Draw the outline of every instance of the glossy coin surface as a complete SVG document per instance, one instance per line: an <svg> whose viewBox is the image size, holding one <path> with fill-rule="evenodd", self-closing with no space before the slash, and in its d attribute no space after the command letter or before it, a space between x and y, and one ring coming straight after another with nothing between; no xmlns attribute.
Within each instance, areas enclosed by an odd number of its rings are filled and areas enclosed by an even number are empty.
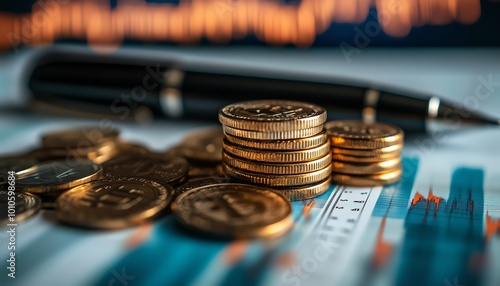
<svg viewBox="0 0 500 286"><path fill-rule="evenodd" d="M382 148L370 149L361 149L345 148L341 148L333 146L331 146L331 149L333 154L337 154L353 156L366 156L368 157L379 156L383 157L388 155L387 154L392 154L401 152L402 148L403 148L403 144L401 143L402 144L398 144L387 147Z"/></svg>
<svg viewBox="0 0 500 286"><path fill-rule="evenodd" d="M106 141L115 140L119 137L119 130L112 128L102 128L98 126L94 126L92 127L84 127L68 129L45 133L42 137L42 143L44 147L49 147L53 148L58 147L66 147L87 148L94 147Z"/></svg>
<svg viewBox="0 0 500 286"><path fill-rule="evenodd" d="M403 140L403 131L398 127L383 123L365 123L361 121L353 120L347 120L345 121L333 121L325 123L325 128L330 139L332 147L336 147L360 149L374 149L387 147L393 145L402 144Z"/></svg>
<svg viewBox="0 0 500 286"><path fill-rule="evenodd" d="M16 183L18 190L34 193L41 193L52 196L60 194L62 191L87 182L101 178L102 173L102 169L100 165L96 164L89 160L77 159L72 161L63 160L40 163L28 169L17 173L17 178Z"/></svg>
<svg viewBox="0 0 500 286"><path fill-rule="evenodd" d="M156 215L167 207L174 195L174 189L170 186L166 186L154 181L140 178L124 178L107 179L91 182L74 188L62 194L57 200L57 216L61 220L74 225L92 228L97 228L112 229L129 227L142 223Z"/></svg>
<svg viewBox="0 0 500 286"><path fill-rule="evenodd" d="M318 196L326 192L330 188L331 184L331 179L330 177L318 183L308 185L300 186L277 187L273 187L273 189L286 197L291 201L304 200L313 198Z"/></svg>
<svg viewBox="0 0 500 286"><path fill-rule="evenodd" d="M156 155L125 154L115 158L103 164L104 174L107 178L116 177L137 177L148 178L153 180L175 185L183 181L187 176L189 165L185 159L181 157L171 157L163 155Z"/></svg>
<svg viewBox="0 0 500 286"><path fill-rule="evenodd" d="M289 229L293 225L291 205L286 198L268 188L244 184L228 183L205 186L191 190L178 196L171 208L179 222L188 228L221 237L246 238L271 237L280 235Z"/></svg>
<svg viewBox="0 0 500 286"><path fill-rule="evenodd" d="M287 131L271 131L267 132L263 131L255 131L239 129L234 128L224 125L223 128L224 133L239 137L258 140L281 140L296 139L313 136L321 133L323 129L323 125L305 129L298 129Z"/></svg>
<svg viewBox="0 0 500 286"><path fill-rule="evenodd" d="M393 153L389 153L381 155L373 156L354 156L339 154L333 154L332 159L336 161L339 161L351 163L377 163L398 158L401 156L401 152L395 152Z"/></svg>
<svg viewBox="0 0 500 286"><path fill-rule="evenodd" d="M222 124L238 129L260 131L290 131L300 129L305 129L315 127L323 124L326 120L327 114L324 108L317 105L302 102L281 100L257 100L238 103L227 106L221 109L219 113L219 120Z"/></svg>
<svg viewBox="0 0 500 286"><path fill-rule="evenodd" d="M232 180L228 177L224 175L217 175L219 176L199 177L191 179L179 186L175 188L177 196L178 195L188 191L197 188L209 185L215 184L226 183L230 183Z"/></svg>
<svg viewBox="0 0 500 286"><path fill-rule="evenodd" d="M9 170L10 171L18 172L29 168L35 165L38 162L34 158L21 156L10 156L8 157L0 157L0 186L7 183L7 178Z"/></svg>
<svg viewBox="0 0 500 286"><path fill-rule="evenodd" d="M332 162L333 168L333 172L340 173L348 174L367 175L380 172L389 171L395 168L400 167L401 163L401 158L397 157L397 158L375 163L355 163L335 161Z"/></svg>
<svg viewBox="0 0 500 286"><path fill-rule="evenodd" d="M14 224L24 220L29 217L35 214L39 210L41 205L41 201L39 197L33 195L15 192L13 197L15 198L14 204L14 208L9 208L9 192L1 189L0 194L0 199L1 225L6 227L6 224ZM15 215L9 217L8 215L11 213ZM16 210L13 213L12 210Z"/></svg>
<svg viewBox="0 0 500 286"><path fill-rule="evenodd" d="M207 128L195 131L192 133L187 135L182 141L180 145L180 152L182 156L190 160L200 161L205 162L220 162L222 159L221 155L222 151L222 143L224 136L224 134L221 127L214 127L210 128Z"/></svg>
<svg viewBox="0 0 500 286"><path fill-rule="evenodd" d="M234 156L225 152L223 154L223 162L232 167L247 171L260 173L273 174L296 174L312 172L325 168L330 164L332 160L331 155L329 152L325 156L318 159L305 162L293 163L268 163L253 161L248 160Z"/></svg>
<svg viewBox="0 0 500 286"><path fill-rule="evenodd" d="M332 173L331 177L333 182L341 185L362 186L378 186L390 184L394 183L400 180L402 172L402 168L398 168L391 171L375 174L365 176L357 175L348 175L344 174Z"/></svg>
<svg viewBox="0 0 500 286"><path fill-rule="evenodd" d="M332 169L332 165L320 170L314 172L298 174L281 175L257 173L245 171L231 167L223 163L223 168L227 175L236 179L257 184L272 186L294 186L311 184L319 182L329 177L331 173Z"/></svg>
<svg viewBox="0 0 500 286"><path fill-rule="evenodd" d="M314 148L324 144L328 141L327 132L323 130L321 133L308 137L296 139L284 140L255 140L237 137L234 136L227 133L225 134L225 138L232 144L238 145L249 148L269 150L300 150Z"/></svg>
<svg viewBox="0 0 500 286"><path fill-rule="evenodd" d="M276 163L304 162L318 159L323 157L330 153L330 146L328 142L318 147L304 150L291 151L287 150L283 151L259 150L241 147L230 143L226 140L224 140L223 148L225 152L229 153L231 155L250 160L263 162Z"/></svg>

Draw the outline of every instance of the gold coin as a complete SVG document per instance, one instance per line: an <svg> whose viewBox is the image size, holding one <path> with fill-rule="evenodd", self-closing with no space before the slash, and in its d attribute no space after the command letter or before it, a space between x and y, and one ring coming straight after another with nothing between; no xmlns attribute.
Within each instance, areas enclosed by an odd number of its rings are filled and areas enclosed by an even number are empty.
<svg viewBox="0 0 500 286"><path fill-rule="evenodd" d="M32 150L26 154L35 158L40 162L43 162L66 159L66 160L83 159L88 159L98 164L101 164L107 161L121 153L140 152L140 147L130 143L124 143L112 141L105 141L100 144L95 146L73 147L43 147ZM148 153L147 148L145 153Z"/></svg>
<svg viewBox="0 0 500 286"><path fill-rule="evenodd" d="M258 131L275 132L292 131L300 129L307 129L321 125L326 121L327 115L325 109L320 106L303 102L283 100L256 100L237 103L226 106L219 111L219 121L224 125L237 129Z"/></svg>
<svg viewBox="0 0 500 286"><path fill-rule="evenodd" d="M8 182L8 172L11 171L18 172L29 168L35 165L37 162L35 159L28 156L10 156L6 157L0 157L0 187Z"/></svg>
<svg viewBox="0 0 500 286"><path fill-rule="evenodd" d="M339 154L333 154L332 159L335 161L340 161L354 163L376 163L385 161L398 158L401 156L401 152L394 152L392 153L388 153L375 156L355 156Z"/></svg>
<svg viewBox="0 0 500 286"><path fill-rule="evenodd" d="M323 129L323 125L305 129L299 129L287 131L272 131L266 132L237 129L224 125L223 130L225 134L233 135L233 136L259 140L282 140L295 139L313 136L319 134Z"/></svg>
<svg viewBox="0 0 500 286"><path fill-rule="evenodd" d="M251 172L240 170L227 165L228 164L223 163L223 167L226 174L236 179L257 184L272 186L297 186L311 184L319 182L327 178L330 174L332 170L332 164L323 169L313 172L298 174L283 175L267 174Z"/></svg>
<svg viewBox="0 0 500 286"><path fill-rule="evenodd" d="M387 172L373 174L365 176L357 175L349 175L336 173L332 173L331 177L333 182L337 184L343 185L360 186L378 186L390 184L394 183L400 180L402 172L402 168L397 168Z"/></svg>
<svg viewBox="0 0 500 286"><path fill-rule="evenodd" d="M133 153L136 154L147 155L151 154L150 150L146 147L145 146L138 143L126 142L120 141L116 141L114 142L113 142L116 149L116 153L113 157L119 156L123 154Z"/></svg>
<svg viewBox="0 0 500 286"><path fill-rule="evenodd" d="M104 163L103 164L104 174L107 178L116 177L141 177L167 184L176 185L183 182L186 178L188 173L189 164L184 158L180 157L154 156L155 154L145 155L130 153L132 154L123 154Z"/></svg>
<svg viewBox="0 0 500 286"><path fill-rule="evenodd" d="M333 146L331 146L332 153L335 154L339 154L353 156L365 156L369 157L378 156L384 157L386 154L397 153L401 152L401 151L403 147L403 143L399 144L398 144L382 148L372 149L361 149L345 148L341 148Z"/></svg>
<svg viewBox="0 0 500 286"><path fill-rule="evenodd" d="M220 127L212 127L194 131L187 135L182 141L180 145L180 154L184 157L189 160L208 162L220 162L222 159L221 155L222 151L222 141L224 137L224 133Z"/></svg>
<svg viewBox="0 0 500 286"><path fill-rule="evenodd" d="M244 138L236 137L226 133L225 137L229 142L233 144L238 145L249 148L271 150L300 150L314 148L324 144L328 141L327 132L323 130L321 133L308 137L296 139L284 140L255 140Z"/></svg>
<svg viewBox="0 0 500 286"><path fill-rule="evenodd" d="M76 159L72 161L64 160L54 161L36 164L35 166L17 173L16 185L18 190L37 194L42 193L51 196L56 196L68 189L88 182L94 180L99 179L102 175L102 169L100 165L96 164L89 160Z"/></svg>
<svg viewBox="0 0 500 286"><path fill-rule="evenodd" d="M22 221L35 214L40 208L41 202L40 198L34 195L11 191L4 190L0 190L0 207L1 217L0 222L2 226L6 226L6 224L15 224ZM14 198L13 202L10 198Z"/></svg>
<svg viewBox="0 0 500 286"><path fill-rule="evenodd" d="M177 196L178 195L188 191L197 188L210 185L224 183L229 183L233 181L228 177L223 174L220 175L204 177L202 177L191 178L186 182L179 186L175 188Z"/></svg>
<svg viewBox="0 0 500 286"><path fill-rule="evenodd" d="M141 178L131 178L123 177L121 178L105 179L92 182L73 188L59 196L56 202L57 206L57 217L64 222L75 225L92 228L115 229L129 227L142 223L158 214L168 206L174 195L174 189L170 186L158 183L158 182Z"/></svg>
<svg viewBox="0 0 500 286"><path fill-rule="evenodd" d="M77 148L89 148L97 146L106 141L112 141L117 139L119 135L119 130L112 128L106 128L98 126L94 126L92 127L83 127L67 129L53 132L45 133L42 137L42 143L43 147L56 148L76 147Z"/></svg>
<svg viewBox="0 0 500 286"><path fill-rule="evenodd" d="M333 168L333 172L346 174L367 175L374 173L382 172L387 171L400 167L401 163L401 158L399 157L394 159L390 159L385 161L373 163L352 163L346 162L332 161Z"/></svg>
<svg viewBox="0 0 500 286"><path fill-rule="evenodd" d="M331 162L331 154L329 153L325 156L315 160L305 162L295 163L266 163L248 160L234 156L224 151L223 156L223 162L230 166L246 171L269 174L297 174L317 171L326 168Z"/></svg>
<svg viewBox="0 0 500 286"><path fill-rule="evenodd" d="M58 197L59 196L47 196L39 194L38 196L40 197L41 201L41 208L44 209L52 210L56 209L56 201Z"/></svg>
<svg viewBox="0 0 500 286"><path fill-rule="evenodd" d="M219 237L246 238L275 237L283 234L293 225L291 205L285 197L270 189L260 186L232 183L224 183L199 187L179 195L171 206L177 220L185 227Z"/></svg>
<svg viewBox="0 0 500 286"><path fill-rule="evenodd" d="M273 189L286 197L291 201L304 200L313 198L318 196L326 192L330 188L331 184L331 178L330 177L318 183L302 186L273 187Z"/></svg>
<svg viewBox="0 0 500 286"><path fill-rule="evenodd" d="M318 147L305 150L289 151L290 150L282 151L260 150L246 148L231 144L226 140L224 140L223 147L224 151L232 155L250 160L263 162L274 163L280 163L303 162L314 160L321 158L325 156L330 153L330 146L328 142Z"/></svg>
<svg viewBox="0 0 500 286"><path fill-rule="evenodd" d="M383 123L364 123L363 121L351 120L347 120L345 121L332 121L325 124L325 128L330 139L332 147L338 147L360 149L371 149L382 148L403 143L403 131L398 127Z"/></svg>
<svg viewBox="0 0 500 286"><path fill-rule="evenodd" d="M216 176L224 173L223 169L221 164L208 164L194 163L190 163L189 166L188 174L189 178L199 177Z"/></svg>

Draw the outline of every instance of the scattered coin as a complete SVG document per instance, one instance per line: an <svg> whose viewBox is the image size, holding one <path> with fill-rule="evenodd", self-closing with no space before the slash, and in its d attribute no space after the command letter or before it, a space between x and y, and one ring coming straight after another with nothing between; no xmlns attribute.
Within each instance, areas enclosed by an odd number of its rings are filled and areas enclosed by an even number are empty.
<svg viewBox="0 0 500 286"><path fill-rule="evenodd" d="M102 174L102 169L100 165L96 164L89 160L77 159L73 161L63 160L40 163L30 168L17 173L16 185L18 190L37 194L41 193L52 196L56 196L68 189L81 184L100 178Z"/></svg>
<svg viewBox="0 0 500 286"><path fill-rule="evenodd" d="M37 162L36 160L30 157L26 156L9 156L7 157L0 157L0 186L7 183L7 175L9 171L18 172L29 168L35 165Z"/></svg>
<svg viewBox="0 0 500 286"><path fill-rule="evenodd" d="M141 177L169 184L176 185L182 182L186 179L188 172L189 164L184 158L180 157L155 156L154 154L146 155L141 155L133 153L124 154L104 163L103 162L104 175L109 178L112 177Z"/></svg>
<svg viewBox="0 0 500 286"><path fill-rule="evenodd" d="M124 228L143 223L161 212L168 206L174 195L174 191L173 187L150 180L141 178L132 178L123 177L119 178L106 179L95 181L75 187L64 193L57 200L57 215L60 220L74 225L92 228L98 228L111 229Z"/></svg>
<svg viewBox="0 0 500 286"><path fill-rule="evenodd" d="M220 162L222 159L222 141L224 137L223 130L219 127L212 127L194 131L194 132L187 135L182 141L180 145L180 154L187 159L190 160L205 162Z"/></svg>
<svg viewBox="0 0 500 286"><path fill-rule="evenodd" d="M283 234L293 225L291 205L285 197L265 187L232 183L227 183L200 187L193 189L178 196L171 207L178 221L183 225L191 229L220 237L245 238L274 237Z"/></svg>
<svg viewBox="0 0 500 286"><path fill-rule="evenodd" d="M79 148L89 148L97 146L106 141L113 141L117 139L119 135L119 130L112 128L103 128L99 126L94 126L92 127L85 127L73 128L51 132L45 133L42 137L42 143L43 147L58 148L74 147Z"/></svg>
<svg viewBox="0 0 500 286"><path fill-rule="evenodd" d="M26 194L18 192L13 192L15 200L13 202L9 200L9 192L5 190L0 190L0 205L1 219L0 223L3 227L7 224L15 224L22 221L35 214L40 208L41 202L40 198L34 195ZM12 214L10 213L14 214L10 220L8 214Z"/></svg>
<svg viewBox="0 0 500 286"><path fill-rule="evenodd" d="M277 100L257 100L238 103L229 105L221 109L219 113L219 119L222 124L237 129L269 132L270 131L280 132L293 131L301 129L308 129L322 125L326 120L327 115L325 109L317 105L295 101Z"/></svg>
<svg viewBox="0 0 500 286"><path fill-rule="evenodd" d="M186 182L179 186L175 188L176 190L176 194L178 195L185 192L189 191L189 190L209 185L215 184L226 183L230 183L232 180L228 177L222 174L222 175L206 177L201 177L190 179Z"/></svg>
<svg viewBox="0 0 500 286"><path fill-rule="evenodd" d="M338 147L360 149L371 149L382 148L403 143L403 131L398 127L383 123L364 123L363 121L353 120L347 120L345 121L332 121L325 124L325 128L330 139L332 147Z"/></svg>

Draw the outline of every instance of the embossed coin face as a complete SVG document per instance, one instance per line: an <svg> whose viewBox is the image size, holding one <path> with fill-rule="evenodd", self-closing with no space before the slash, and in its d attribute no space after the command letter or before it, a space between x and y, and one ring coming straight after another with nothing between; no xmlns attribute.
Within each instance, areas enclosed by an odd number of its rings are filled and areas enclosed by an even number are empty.
<svg viewBox="0 0 500 286"><path fill-rule="evenodd" d="M10 207L9 200L8 191L1 190L0 193L0 215L1 217L0 222L3 227L6 224L10 223L14 224L26 219L36 213L40 208L41 204L41 200L37 196L16 192L14 192L15 202L12 207ZM8 214L13 214L13 216L9 217Z"/></svg>
<svg viewBox="0 0 500 286"><path fill-rule="evenodd" d="M140 178L124 178L107 179L95 181L76 187L62 194L56 201L57 207L57 215L59 219L73 225L94 228L114 229L128 227L142 223L156 215L167 207L173 198L174 190L171 186L165 186L154 181Z"/></svg>
<svg viewBox="0 0 500 286"><path fill-rule="evenodd" d="M195 188L178 196L172 207L178 221L186 227L221 237L245 238L254 237L270 237L280 235L292 226L291 205L285 197L267 188L258 186L233 183L224 183Z"/></svg>
<svg viewBox="0 0 500 286"><path fill-rule="evenodd" d="M219 113L219 119L222 124L238 129L260 131L288 131L298 129L303 129L315 127L324 123L327 115L325 109L316 105L302 102L281 100L259 100L257 101L250 101L233 104L222 108Z"/></svg>
<svg viewBox="0 0 500 286"><path fill-rule="evenodd" d="M191 179L179 186L175 188L176 190L176 194L180 194L196 188L214 184L226 183L230 183L231 179L230 178L226 176L221 174L222 175L203 177L199 177Z"/></svg>
<svg viewBox="0 0 500 286"><path fill-rule="evenodd" d="M325 124L325 128L331 141L332 147L339 147L359 149L367 149L382 148L394 145L401 144L403 140L403 131L398 127L383 123L364 123L363 121L351 120L347 120L345 121L332 121Z"/></svg>
<svg viewBox="0 0 500 286"><path fill-rule="evenodd" d="M93 147L110 140L116 140L119 135L119 130L112 128L102 128L99 126L94 126L92 127L84 127L68 129L47 133L42 136L42 143L44 147L73 147L84 148Z"/></svg>
<svg viewBox="0 0 500 286"><path fill-rule="evenodd" d="M71 161L67 160L53 161L44 163L40 163L28 169L17 173L17 177L16 184L18 189L24 191L34 193L41 193L52 196L56 196L66 189L100 178L102 174L102 169L100 165L96 164L89 160L78 159Z"/></svg>
<svg viewBox="0 0 500 286"><path fill-rule="evenodd" d="M104 175L109 178L114 177L139 177L146 178L165 183L175 185L181 182L185 179L188 172L189 164L184 158L179 157L159 155L155 156L154 154L149 155L125 154L103 163Z"/></svg>
<svg viewBox="0 0 500 286"><path fill-rule="evenodd" d="M184 157L190 160L200 161L205 162L220 162L222 159L222 143L224 136L224 134L221 127L212 127L195 131L185 137L181 143L180 154Z"/></svg>

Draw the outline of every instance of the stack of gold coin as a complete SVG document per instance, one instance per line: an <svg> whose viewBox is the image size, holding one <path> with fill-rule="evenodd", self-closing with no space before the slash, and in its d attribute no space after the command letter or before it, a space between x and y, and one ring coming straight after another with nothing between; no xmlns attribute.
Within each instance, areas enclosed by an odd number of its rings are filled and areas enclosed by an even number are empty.
<svg viewBox="0 0 500 286"><path fill-rule="evenodd" d="M223 144L223 168L227 175L238 180L271 187L291 200L300 200L312 198L325 192L330 186L331 161L330 146L323 126L327 116L326 111L322 107L308 103L279 100L262 100L237 103L225 107L219 111L219 120L222 124L225 137Z"/></svg>
<svg viewBox="0 0 500 286"><path fill-rule="evenodd" d="M371 186L391 184L398 181L402 175L401 158L401 152L403 145L403 139L404 135L401 129L392 125L381 123L365 123L361 121L351 120L344 121L332 121L325 124L325 128L331 144L332 160L333 169L332 172L332 181L339 184L358 186Z"/></svg>

